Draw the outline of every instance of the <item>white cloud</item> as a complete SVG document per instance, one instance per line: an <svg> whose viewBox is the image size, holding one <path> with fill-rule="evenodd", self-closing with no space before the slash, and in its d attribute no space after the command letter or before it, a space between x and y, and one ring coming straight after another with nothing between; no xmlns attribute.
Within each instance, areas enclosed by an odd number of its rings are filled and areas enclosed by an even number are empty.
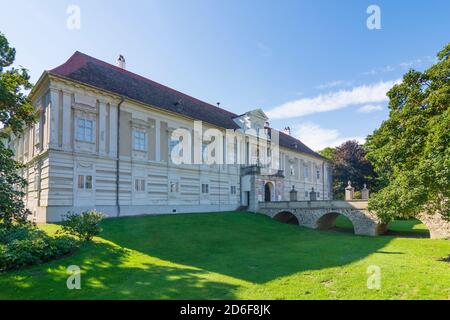
<svg viewBox="0 0 450 320"><path fill-rule="evenodd" d="M422 64L422 59L418 59L402 62L399 65L399 66L405 69L413 68L414 67Z"/></svg>
<svg viewBox="0 0 450 320"><path fill-rule="evenodd" d="M363 104L378 103L387 101L386 93L392 86L401 80L391 80L368 85L364 85L353 88L349 90L342 90L316 96L317 97L299 99L285 103L266 112L269 118L276 119L280 119L305 116L311 114L330 111L345 108L350 106Z"/></svg>
<svg viewBox="0 0 450 320"><path fill-rule="evenodd" d="M368 104L370 105L365 105L359 108L358 111L358 112L363 113L369 113L383 110L383 106L379 105L372 105Z"/></svg>
<svg viewBox="0 0 450 320"><path fill-rule="evenodd" d="M375 68L365 72L363 72L363 75L376 75L390 72L399 70L400 71L404 72L405 70L413 68L417 68L425 66L431 63L435 63L436 59L431 56L426 56L422 58L418 58L401 62L398 64L393 66L389 65L379 68Z"/></svg>
<svg viewBox="0 0 450 320"><path fill-rule="evenodd" d="M355 140L361 143L365 143L365 138L360 136L343 136L338 130L334 129L329 129L323 128L318 125L310 122L306 122L293 126L292 131L293 136L299 139L309 147L314 150L318 151L323 149L327 147L335 147L340 145L346 141L351 140Z"/></svg>
<svg viewBox="0 0 450 320"><path fill-rule="evenodd" d="M353 83L352 81L336 80L338 81L334 81L326 83L316 86L317 89L322 89L320 90L331 88L340 86L343 87L343 86L348 87L352 85Z"/></svg>

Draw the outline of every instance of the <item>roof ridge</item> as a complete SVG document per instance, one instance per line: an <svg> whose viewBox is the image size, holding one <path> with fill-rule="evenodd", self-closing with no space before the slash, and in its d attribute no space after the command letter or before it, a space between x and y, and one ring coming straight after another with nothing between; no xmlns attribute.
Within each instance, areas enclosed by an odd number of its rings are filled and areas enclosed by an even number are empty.
<svg viewBox="0 0 450 320"><path fill-rule="evenodd" d="M59 66L55 68L50 70L50 72L54 72L59 69L68 64L78 56L85 58L81 62L82 65L90 61L89 60L109 68L112 68L117 71L128 75L134 78L157 86L164 89L185 97L195 102L199 102L210 108L214 108L217 109L223 113L225 113L231 117L237 117L238 115L232 112L219 107L196 98L172 88L140 75L138 74L122 68L84 53L77 50L66 62Z"/></svg>

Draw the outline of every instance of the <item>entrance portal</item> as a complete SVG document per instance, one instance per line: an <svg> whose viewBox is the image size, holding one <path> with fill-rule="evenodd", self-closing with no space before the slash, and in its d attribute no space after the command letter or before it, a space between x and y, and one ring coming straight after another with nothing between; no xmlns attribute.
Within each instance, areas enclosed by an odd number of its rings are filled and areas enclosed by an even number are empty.
<svg viewBox="0 0 450 320"><path fill-rule="evenodd" d="M273 189L273 184L271 182L267 182L265 185L265 202L271 202Z"/></svg>

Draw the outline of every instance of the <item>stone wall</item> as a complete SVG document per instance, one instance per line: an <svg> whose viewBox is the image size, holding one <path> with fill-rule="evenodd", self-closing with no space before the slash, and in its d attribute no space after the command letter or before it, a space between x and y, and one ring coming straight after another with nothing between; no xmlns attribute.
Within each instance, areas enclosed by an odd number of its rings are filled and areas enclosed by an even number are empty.
<svg viewBox="0 0 450 320"><path fill-rule="evenodd" d="M347 217L353 223L355 234L373 236L382 234L387 231L387 225L382 223L376 215L367 210L368 202L363 200L343 201L333 201L300 201L294 202L284 201L268 203L264 203L260 202L258 208L253 211L265 214L273 218L279 213L284 212L288 212L294 215L302 226L315 229L329 229L334 227L338 215L341 214ZM422 214L417 218L426 225L430 232L431 239L450 239L450 221L446 221L441 214L437 213L433 215Z"/></svg>
<svg viewBox="0 0 450 320"><path fill-rule="evenodd" d="M359 201L347 202L349 201L299 201L297 202L287 202L261 203L258 212L265 214L273 218L278 214L282 212L288 212L294 215L297 219L300 225L314 229L329 229L334 227L337 218L339 214L346 216L353 224L355 234L362 235L375 236L386 232L386 225L382 224L377 217L366 210L367 206L367 202Z"/></svg>
<svg viewBox="0 0 450 320"><path fill-rule="evenodd" d="M430 232L430 237L433 239L450 239L450 221L445 220L440 213L437 213L432 215L423 213L417 217L422 223L426 225Z"/></svg>

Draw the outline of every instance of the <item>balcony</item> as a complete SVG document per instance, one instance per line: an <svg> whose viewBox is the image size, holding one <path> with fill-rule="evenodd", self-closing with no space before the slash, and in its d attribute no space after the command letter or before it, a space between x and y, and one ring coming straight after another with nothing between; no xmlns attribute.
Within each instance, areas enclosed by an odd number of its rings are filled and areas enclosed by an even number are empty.
<svg viewBox="0 0 450 320"><path fill-rule="evenodd" d="M258 175L275 176L279 177L284 178L284 171L267 167L260 165L250 165L248 166L242 166L241 169L241 175Z"/></svg>

